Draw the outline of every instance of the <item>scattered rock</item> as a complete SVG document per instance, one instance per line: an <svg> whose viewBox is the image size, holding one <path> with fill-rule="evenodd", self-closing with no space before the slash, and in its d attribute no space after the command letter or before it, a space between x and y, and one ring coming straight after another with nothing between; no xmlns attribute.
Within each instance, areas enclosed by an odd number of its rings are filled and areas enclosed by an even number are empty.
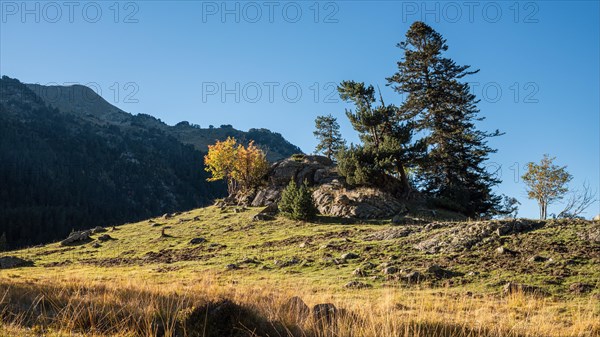
<svg viewBox="0 0 600 337"><path fill-rule="evenodd" d="M267 221L274 220L276 215L278 212L278 207L276 203L271 203L261 211L255 215L252 219L254 221Z"/></svg>
<svg viewBox="0 0 600 337"><path fill-rule="evenodd" d="M296 257L292 257L290 260L275 260L274 265L275 263L275 266L282 268L291 266L300 263L301 261L300 259Z"/></svg>
<svg viewBox="0 0 600 337"><path fill-rule="evenodd" d="M214 302L210 302L190 309L181 313L181 319L182 329L190 336L218 337L229 336L284 336L289 330L284 327L281 323L275 321L271 321L260 315L254 310L243 305L237 304L229 300L222 300ZM184 335L180 332L173 334L179 336ZM295 336L297 332L293 332Z"/></svg>
<svg viewBox="0 0 600 337"><path fill-rule="evenodd" d="M337 309L334 304L330 303L325 303L321 304L314 305L312 310L314 322L320 325L325 325L325 324L329 325L333 323L337 312Z"/></svg>
<svg viewBox="0 0 600 337"><path fill-rule="evenodd" d="M376 266L375 264L369 261L370 262L365 262L367 263L362 264L360 268L364 269L365 270L369 270L375 268Z"/></svg>
<svg viewBox="0 0 600 337"><path fill-rule="evenodd" d="M383 274L389 275L394 274L398 272L398 268L394 266L391 266L384 268L382 271Z"/></svg>
<svg viewBox="0 0 600 337"><path fill-rule="evenodd" d="M361 289L373 287L369 284L354 280L347 283L344 287L347 288Z"/></svg>
<svg viewBox="0 0 600 337"><path fill-rule="evenodd" d="M61 245L68 245L81 242L84 242L90 239L91 234L92 234L90 230L85 230L87 231L82 231L72 232L67 238L62 241L61 240Z"/></svg>
<svg viewBox="0 0 600 337"><path fill-rule="evenodd" d="M166 213L161 217L164 219L171 219L172 217L172 215L170 214Z"/></svg>
<svg viewBox="0 0 600 337"><path fill-rule="evenodd" d="M416 271L406 274L402 279L405 281L409 283L418 283L426 278L423 275L417 271Z"/></svg>
<svg viewBox="0 0 600 337"><path fill-rule="evenodd" d="M545 262L549 260L549 258L544 257L537 255L535 255L528 259L529 262Z"/></svg>
<svg viewBox="0 0 600 337"><path fill-rule="evenodd" d="M260 264L261 262L256 259L247 257L240 261L240 264Z"/></svg>
<svg viewBox="0 0 600 337"><path fill-rule="evenodd" d="M519 293L522 294L540 296L546 296L549 294L542 289L538 287L522 284L509 282L504 285L503 290L504 295L517 294Z"/></svg>
<svg viewBox="0 0 600 337"><path fill-rule="evenodd" d="M347 252L349 253L342 254L341 257L342 259L347 260L352 259L356 259L360 257L359 255L351 252Z"/></svg>
<svg viewBox="0 0 600 337"><path fill-rule="evenodd" d="M229 264L227 265L226 266L226 270L235 270L240 268L235 264Z"/></svg>
<svg viewBox="0 0 600 337"><path fill-rule="evenodd" d="M96 234L106 232L108 231L105 228L98 226L96 227L91 230L92 232L92 234Z"/></svg>
<svg viewBox="0 0 600 337"><path fill-rule="evenodd" d="M369 241L391 240L405 237L412 233L412 229L403 227L404 228L393 228L376 232L367 236L364 240Z"/></svg>
<svg viewBox="0 0 600 337"><path fill-rule="evenodd" d="M444 279L451 278L464 275L462 273L454 272L443 268L438 265L431 265L426 271L427 273L439 279Z"/></svg>
<svg viewBox="0 0 600 337"><path fill-rule="evenodd" d="M0 269L6 269L22 267L28 266L32 266L33 262L16 257L12 256L3 256L5 257L0 257Z"/></svg>
<svg viewBox="0 0 600 337"><path fill-rule="evenodd" d="M95 242L93 243L92 243L91 247L95 249L97 249L101 247L101 244L97 243L99 242Z"/></svg>
<svg viewBox="0 0 600 337"><path fill-rule="evenodd" d="M593 286L585 283L578 282L570 285L569 288L570 292L577 294L582 294L590 292L595 288Z"/></svg>
<svg viewBox="0 0 600 337"><path fill-rule="evenodd" d="M110 240L114 240L113 239L110 235L106 234L99 236L98 239L101 242L105 242Z"/></svg>
<svg viewBox="0 0 600 337"><path fill-rule="evenodd" d="M513 256L517 254L517 252L509 249L503 246L496 248L496 252L497 254L506 255L511 255Z"/></svg>
<svg viewBox="0 0 600 337"><path fill-rule="evenodd" d="M356 268L352 273L352 275L360 277L364 277L366 276L366 272L362 269L360 268Z"/></svg>
<svg viewBox="0 0 600 337"><path fill-rule="evenodd" d="M305 241L305 242L300 243L298 247L301 248L305 248L308 244L309 243Z"/></svg>
<svg viewBox="0 0 600 337"><path fill-rule="evenodd" d="M203 243L207 241L206 239L201 237L196 237L198 238L194 238L190 240L190 244L199 244Z"/></svg>
<svg viewBox="0 0 600 337"><path fill-rule="evenodd" d="M294 296L285 301L282 305L281 309L285 314L285 315L294 319L301 322L306 320L310 313L310 309L300 297Z"/></svg>

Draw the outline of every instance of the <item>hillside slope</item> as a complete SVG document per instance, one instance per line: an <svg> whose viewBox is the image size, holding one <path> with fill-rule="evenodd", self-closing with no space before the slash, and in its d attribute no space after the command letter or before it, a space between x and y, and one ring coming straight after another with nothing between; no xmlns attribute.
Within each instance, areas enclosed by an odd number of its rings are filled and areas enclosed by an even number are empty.
<svg viewBox="0 0 600 337"><path fill-rule="evenodd" d="M178 293L195 284L201 286L196 291L222 287L227 295L244 294L245 301L258 301L250 296L258 288L272 292L302 295L308 302L333 301L358 308L391 296L412 309L405 314L429 316L471 326L476 314L480 323L493 323L499 336L515 335L540 336L595 336L600 332L599 313L593 309L600 295L600 224L587 221L547 221L513 220L474 222L432 222L426 225L391 225L388 221L342 224L331 218L321 217L314 223L298 222L279 217L272 221L252 221L260 208L210 207L124 225L92 235L90 239L68 245L58 243L2 254L18 257L32 262L33 266L4 270L0 282L33 282L37 284L62 284L76 280L85 284L100 283L174 287ZM518 290L534 297L518 300L503 297L516 284L525 285ZM522 323L520 314L513 313L515 303L530 304L515 310L528 315L527 323ZM465 317L456 313L457 305L465 310ZM440 306L452 306L447 317ZM474 336L492 336L479 330ZM385 315L404 315L402 310ZM432 295L440 305L430 303ZM489 308L490 316L481 316ZM366 331L357 335L371 335ZM534 299L542 295L540 302Z"/></svg>
<svg viewBox="0 0 600 337"><path fill-rule="evenodd" d="M35 267L22 270L31 273L38 268L46 271L99 267L98 271L112 273L115 268L140 267L148 271L168 267L178 272L167 273L169 278L178 278L191 271L211 270L224 279L229 279L240 273L246 277L291 278L297 273L302 280L310 279L332 288L342 288L348 281L359 280L376 287L413 284L472 288L485 292L499 291L506 282L518 282L538 286L551 293L563 296L569 294L570 284L578 282L588 283L594 292L600 293L600 224L583 220L557 221L507 220L472 222L432 222L426 225L418 224L393 225L386 221L374 221L349 224L347 219L343 224L332 218L320 217L316 223L297 222L278 217L272 221L251 220L260 208L210 207L120 226L108 231L111 240L98 241L99 233L86 241L65 246L59 243L10 253L34 262ZM421 274L421 280L407 280L405 276L415 271ZM235 264L234 271L226 271L230 264ZM357 256L343 258L344 253ZM382 268L395 267L384 272ZM63 267L47 269L55 265ZM446 271L435 270L437 266ZM197 243L190 242L199 238Z"/></svg>
<svg viewBox="0 0 600 337"><path fill-rule="evenodd" d="M0 210L0 234L5 233L10 247L51 242L68 234L71 230L138 220L167 212L190 209L208 204L215 198L225 195L225 186L206 182L207 174L202 168L203 154L160 130L131 126L126 129L111 125L97 124L73 114L66 114L48 106L33 92L18 81L4 77L0 81ZM138 117L131 117L132 125Z"/></svg>

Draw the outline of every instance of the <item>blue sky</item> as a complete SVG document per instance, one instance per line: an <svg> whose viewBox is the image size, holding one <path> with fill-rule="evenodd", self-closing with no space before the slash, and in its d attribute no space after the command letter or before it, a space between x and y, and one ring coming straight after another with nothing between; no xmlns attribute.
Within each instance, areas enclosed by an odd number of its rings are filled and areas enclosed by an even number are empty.
<svg viewBox="0 0 600 337"><path fill-rule="evenodd" d="M379 85L387 102L401 103L402 98L386 86L385 78L394 72L402 51L395 47L413 21L424 20L445 37L450 48L447 54L460 64L468 64L482 71L467 80L480 100L481 115L487 118L479 127L488 130L499 129L507 134L489 141L498 151L490 160L490 169L501 167L499 192L516 197L522 204L519 216L536 217L538 213L536 203L527 199L520 176L526 163L540 160L544 152L556 156L558 164L567 165L574 178L570 186L578 187L586 180L598 191L600 183L600 100L599 1L481 2L363 1L285 2L187 1L103 2L27 2L2 0L0 4L0 73L28 83L52 84L87 83L110 102L128 112L151 114L170 124L185 120L202 126L228 124L240 129L263 127L279 132L306 152L312 152L316 143L312 135L315 116L331 113L339 119L344 137L351 143L359 140L344 115L345 104L335 95L335 84L348 79ZM586 215L590 217L600 212L600 204L596 203ZM561 211L559 204L550 207L549 213Z"/></svg>

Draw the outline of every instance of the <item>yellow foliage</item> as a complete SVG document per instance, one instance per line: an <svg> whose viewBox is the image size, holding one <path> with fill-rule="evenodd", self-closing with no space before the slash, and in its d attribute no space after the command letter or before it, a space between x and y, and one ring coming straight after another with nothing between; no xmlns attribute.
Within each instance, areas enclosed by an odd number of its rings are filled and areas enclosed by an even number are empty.
<svg viewBox="0 0 600 337"><path fill-rule="evenodd" d="M217 141L217 143L209 146L208 154L204 157L207 172L211 173L211 177L206 180L211 181L215 181L225 179L228 185L228 192L232 194L238 191L245 191L257 185L268 169L268 163L265 155L263 151L254 145L252 140L247 147L237 143L236 138L229 137L224 142Z"/></svg>

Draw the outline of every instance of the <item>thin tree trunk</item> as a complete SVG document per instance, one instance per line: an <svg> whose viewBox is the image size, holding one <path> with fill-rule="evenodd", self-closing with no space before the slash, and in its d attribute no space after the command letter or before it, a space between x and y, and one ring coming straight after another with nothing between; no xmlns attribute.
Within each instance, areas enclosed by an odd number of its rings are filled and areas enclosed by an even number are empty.
<svg viewBox="0 0 600 337"><path fill-rule="evenodd" d="M403 165L400 161L398 164L398 171L399 169L401 183L403 188L402 195L406 196L410 193L411 189L405 170Z"/></svg>

